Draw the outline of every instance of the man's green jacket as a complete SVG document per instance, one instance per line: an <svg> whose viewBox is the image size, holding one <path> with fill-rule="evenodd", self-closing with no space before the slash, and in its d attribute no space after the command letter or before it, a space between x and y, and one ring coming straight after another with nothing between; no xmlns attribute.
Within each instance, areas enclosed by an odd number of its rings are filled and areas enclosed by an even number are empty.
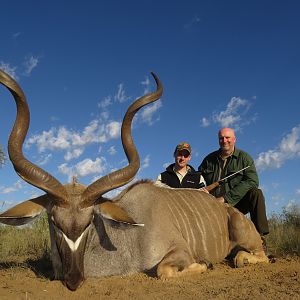
<svg viewBox="0 0 300 300"><path fill-rule="evenodd" d="M259 182L257 172L255 167L254 162L250 155L244 151L235 148L233 153L227 160L224 172L224 177L228 176L248 166L251 166L243 171L233 176L225 181L225 191L224 198L226 202L233 206L237 204L246 194L250 189L254 188L258 188ZM219 180L218 176L219 176L221 160L220 155L220 150L216 150L218 151L213 152L205 157L198 169L200 171L206 182L206 185L209 185Z"/></svg>

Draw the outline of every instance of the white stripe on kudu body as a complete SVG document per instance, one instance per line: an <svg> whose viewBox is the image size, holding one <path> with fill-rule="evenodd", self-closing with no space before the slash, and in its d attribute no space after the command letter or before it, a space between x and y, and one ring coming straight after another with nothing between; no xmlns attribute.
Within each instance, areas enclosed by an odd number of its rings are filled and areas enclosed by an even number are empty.
<svg viewBox="0 0 300 300"><path fill-rule="evenodd" d="M202 219L197 209L193 205L193 201L189 201L185 200L187 199L186 195L185 195L181 193L179 201L181 202L182 207L182 211L187 211L186 206L188 209L191 213L191 217L187 220L190 230L191 233L193 237L193 246L192 244L193 249L193 253L196 254L197 252L197 242L198 244L200 239L202 241L200 241L203 245L203 249L206 255L207 253L207 248L205 243L204 242L206 238L206 235L205 228L203 225ZM196 218L192 217L193 215L195 216L199 216ZM185 203L186 207L183 206ZM201 224L198 223L200 222Z"/></svg>
<svg viewBox="0 0 300 300"><path fill-rule="evenodd" d="M179 204L177 203L175 203L174 197L168 197L169 199L167 200L171 199L170 204L173 207L170 207L170 208L175 220L179 223L179 227L178 228L181 232L184 230L187 237L188 239L188 229L187 225L185 221L184 214L187 219L187 217L185 214L185 212L182 212L182 210ZM174 191L171 189L166 189L167 192ZM189 243L190 241L188 240L187 242ZM170 196L172 195L171 193ZM173 208L175 209L172 209Z"/></svg>
<svg viewBox="0 0 300 300"><path fill-rule="evenodd" d="M172 210L176 209L175 207L168 202L166 202L167 205L170 211L173 216L173 220L175 221L176 225L176 226L179 230L180 226L177 216L176 218L177 214Z"/></svg>
<svg viewBox="0 0 300 300"><path fill-rule="evenodd" d="M203 228L207 228L204 226L204 222L207 222L208 219L213 219L213 221L214 227L210 227L211 231L210 234L213 236L206 236L202 241L203 244L207 245L208 238L210 242L210 243L214 242L214 246L213 248L217 251L218 249L217 244L221 242L221 243L223 247L223 239L217 239L217 236L215 228L217 227L217 232L221 232L220 218L219 218L221 215L220 211L213 210L208 204L205 200L201 202L201 211L200 213L199 206L198 204L198 209L195 209L200 220L202 221L201 224ZM201 201L195 197L194 201Z"/></svg>
<svg viewBox="0 0 300 300"><path fill-rule="evenodd" d="M223 237L228 235L228 227L227 220L220 206L221 205L211 205L214 198L206 199L206 195L202 192L188 189L166 189L169 197L168 198L167 205L171 212L175 221L176 225L188 244L192 253L196 257L200 255L205 257L209 256L217 258L225 254L228 248L229 239ZM206 222L214 225L212 226L207 226ZM219 234L224 232L221 239Z"/></svg>
<svg viewBox="0 0 300 300"><path fill-rule="evenodd" d="M207 233L205 229L203 217L200 213L198 208L196 204L198 204L195 202L200 200L198 199L193 199L193 201L191 201L191 206L194 208L191 208L191 209L194 214L196 218L195 217L192 221L192 227L194 223L196 223L198 231L201 233L199 234L198 234L196 239L196 243L194 246L195 251L194 254L197 255L199 247L196 246L199 245L200 242L203 248L204 249L202 249L206 255L208 253L207 244L206 246Z"/></svg>
<svg viewBox="0 0 300 300"><path fill-rule="evenodd" d="M174 199L173 204L177 207L178 211L178 216L181 216L182 219L181 228L183 224L185 230L185 234L187 241L189 245L192 245L195 239L191 231L192 229L189 223L189 219L188 210L183 210L182 205L182 199Z"/></svg>

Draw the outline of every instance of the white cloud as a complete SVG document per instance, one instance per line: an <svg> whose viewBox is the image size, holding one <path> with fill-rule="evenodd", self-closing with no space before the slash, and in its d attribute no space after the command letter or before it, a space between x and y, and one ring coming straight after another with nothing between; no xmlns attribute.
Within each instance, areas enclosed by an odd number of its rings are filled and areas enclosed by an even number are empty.
<svg viewBox="0 0 300 300"><path fill-rule="evenodd" d="M103 157L99 158L95 158L97 159L94 161L90 159L85 159L74 166L70 166L66 163L63 164L58 167L59 171L63 174L68 175L69 181L74 176L82 177L87 176L93 174L99 174L103 173L106 169L106 163L105 159Z"/></svg>
<svg viewBox="0 0 300 300"><path fill-rule="evenodd" d="M68 175L69 179L70 178L74 175L73 168L68 166L68 165L69 164L65 163L58 166L58 168L59 172L63 174Z"/></svg>
<svg viewBox="0 0 300 300"><path fill-rule="evenodd" d="M227 106L225 110L218 113L214 113L213 116L213 121L216 123L220 124L221 127L239 127L238 123L241 122L242 118L241 116L245 114L248 111L249 107L249 103L247 100L239 98L240 97L232 97Z"/></svg>
<svg viewBox="0 0 300 300"><path fill-rule="evenodd" d="M291 132L284 137L281 141L278 147L259 154L255 162L256 166L258 170L273 169L279 168L288 160L300 158L300 124L296 127L292 128Z"/></svg>
<svg viewBox="0 0 300 300"><path fill-rule="evenodd" d="M108 153L111 155L115 155L117 152L115 148L115 146L111 146L108 150Z"/></svg>
<svg viewBox="0 0 300 300"><path fill-rule="evenodd" d="M143 160L141 164L140 170L144 169L149 167L150 163L150 155L147 155Z"/></svg>
<svg viewBox="0 0 300 300"><path fill-rule="evenodd" d="M82 161L75 165L76 174L81 177L86 176L92 174L100 174L104 172L106 168L105 163L105 159L103 158L96 158L95 162L90 159L86 159Z"/></svg>
<svg viewBox="0 0 300 300"><path fill-rule="evenodd" d="M116 189L114 189L110 191L105 194L104 195L110 199L112 199L116 197L118 195L127 187L128 187L128 183L127 185L120 187ZM131 182L130 183L130 184L134 182L133 181Z"/></svg>
<svg viewBox="0 0 300 300"><path fill-rule="evenodd" d="M141 83L144 87L144 94L146 94L150 92L150 88L151 84L150 80L148 76L146 76L144 81L141 82Z"/></svg>
<svg viewBox="0 0 300 300"><path fill-rule="evenodd" d="M300 189L297 189L296 191L296 195L299 195L300 197Z"/></svg>
<svg viewBox="0 0 300 300"><path fill-rule="evenodd" d="M113 102L117 102L122 103L130 99L131 98L130 96L126 96L126 94L123 83L120 83L117 88L117 91L113 98L111 95L106 96L103 100L98 103L98 107L102 109L105 109L113 104Z"/></svg>
<svg viewBox="0 0 300 300"><path fill-rule="evenodd" d="M108 111L104 111L100 113L100 116L101 120L105 121L109 119L109 115L110 115Z"/></svg>
<svg viewBox="0 0 300 300"><path fill-rule="evenodd" d="M38 65L39 59L36 57L31 56L26 58L23 64L23 65L25 69L23 75L29 76L34 68ZM5 61L0 61L0 69L7 73L17 81L19 80L19 78L16 72L17 68L18 67L13 67L8 63L3 62Z"/></svg>
<svg viewBox="0 0 300 300"><path fill-rule="evenodd" d="M51 159L52 158L52 154L46 154L48 155L43 155L37 163L39 165L44 165L48 163Z"/></svg>
<svg viewBox="0 0 300 300"><path fill-rule="evenodd" d="M140 115L142 122L149 124L147 125L151 125L156 121L160 119L158 118L157 117L154 121L153 119L156 112L162 107L162 103L161 100L159 100L155 102L154 103L149 105L144 108L140 114Z"/></svg>
<svg viewBox="0 0 300 300"><path fill-rule="evenodd" d="M26 58L24 63L23 64L25 68L25 75L29 76L34 68L37 67L39 60L37 57L30 56Z"/></svg>
<svg viewBox="0 0 300 300"><path fill-rule="evenodd" d="M64 155L64 159L67 161L69 161L75 158L81 157L79 156L83 153L83 149L79 148L74 148L76 149L73 149L69 151L66 151L68 152Z"/></svg>
<svg viewBox="0 0 300 300"><path fill-rule="evenodd" d="M201 127L208 127L210 125L210 121L206 118L204 116L200 122L201 123Z"/></svg>
<svg viewBox="0 0 300 300"><path fill-rule="evenodd" d="M13 78L17 81L18 79L18 75L17 77L16 71L17 67L11 67L9 63L6 63L2 61L0 61L0 69L1 69L5 72L7 73Z"/></svg>
<svg viewBox="0 0 300 300"><path fill-rule="evenodd" d="M109 96L105 97L99 104L98 102L98 107L100 108L104 108L103 109L111 105L112 105L113 101L112 103L112 99L111 96Z"/></svg>
<svg viewBox="0 0 300 300"><path fill-rule="evenodd" d="M126 101L131 98L128 96L126 96L125 91L123 85L123 83L122 83L118 85L118 89L117 93L114 97L115 100L121 103Z"/></svg>
<svg viewBox="0 0 300 300"><path fill-rule="evenodd" d="M18 191L19 190L23 187L22 186L21 180L19 180L13 184L14 185L10 187L0 186L0 193L3 194L7 194Z"/></svg>
<svg viewBox="0 0 300 300"><path fill-rule="evenodd" d="M201 127L208 127L211 123L218 124L219 127L232 127L237 131L241 130L244 126L248 125L253 122L254 122L257 116L255 115L247 116L248 111L251 106L251 104L248 100L237 97L232 97L223 111L215 112L209 117L203 117L200 121ZM251 98L254 99L254 97Z"/></svg>
<svg viewBox="0 0 300 300"><path fill-rule="evenodd" d="M81 133L69 130L66 127L52 128L48 131L44 131L40 134L32 135L26 142L25 147L28 148L32 145L36 145L37 148L40 153L44 152L48 150L53 151L58 150L62 151L66 151L65 158L66 160L70 160L74 158L78 158L83 152L85 147L90 144L95 143L104 143L112 139L120 137L121 123L116 121L111 121L106 124L99 125L101 123L97 120L92 120L89 125L85 127Z"/></svg>
<svg viewBox="0 0 300 300"><path fill-rule="evenodd" d="M293 199L289 201L285 208L288 212L295 214L295 216L298 216L300 212L300 207L299 202L298 202L294 199Z"/></svg>
<svg viewBox="0 0 300 300"><path fill-rule="evenodd" d="M109 123L105 126L105 132L106 138L107 140L116 138L120 136L121 128L121 123L116 121L113 121Z"/></svg>
<svg viewBox="0 0 300 300"><path fill-rule="evenodd" d="M97 141L97 131L98 133L100 129L101 131L101 126L99 126L99 121L97 120L92 120L89 124L89 125L84 128L82 132L82 134L75 132L70 132L70 141L71 145L79 146L83 146L87 144L92 143Z"/></svg>
<svg viewBox="0 0 300 300"><path fill-rule="evenodd" d="M70 146L71 133L64 127L62 127L58 129L52 128L48 131L44 131L40 134L37 134L30 137L26 142L25 147L29 148L31 144L36 144L37 147L39 152L43 152L47 150L61 150L68 149Z"/></svg>

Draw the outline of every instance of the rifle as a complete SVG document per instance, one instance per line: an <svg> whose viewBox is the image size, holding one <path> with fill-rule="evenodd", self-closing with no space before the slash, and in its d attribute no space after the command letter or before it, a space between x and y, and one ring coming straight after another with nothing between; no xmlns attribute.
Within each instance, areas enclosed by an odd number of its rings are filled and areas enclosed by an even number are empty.
<svg viewBox="0 0 300 300"><path fill-rule="evenodd" d="M224 181L233 176L250 167L251 166L248 166L230 175L223 178L218 181L211 184L205 187L206 190L209 191L213 190L214 189L219 186L219 185L223 183L223 181Z"/></svg>

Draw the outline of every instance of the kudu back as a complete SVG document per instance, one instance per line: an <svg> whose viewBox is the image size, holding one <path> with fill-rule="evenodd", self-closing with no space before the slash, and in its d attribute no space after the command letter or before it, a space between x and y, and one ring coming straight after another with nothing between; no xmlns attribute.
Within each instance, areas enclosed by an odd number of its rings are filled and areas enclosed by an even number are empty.
<svg viewBox="0 0 300 300"><path fill-rule="evenodd" d="M158 186L147 180L134 183L113 199L105 199L102 194L127 184L135 177L140 165L140 159L131 134L132 120L137 111L144 106L157 100L161 97L163 90L162 84L156 75L152 73L157 85L156 91L143 96L130 105L123 119L121 133L123 148L128 160L128 165L97 180L87 187L75 181L64 185L51 175L25 158L22 149L29 125L29 109L24 93L15 80L0 69L0 81L11 93L17 105L17 116L8 143L9 157L17 173L22 179L44 191L44 195L21 203L0 214L0 222L10 225L18 226L32 221L42 213L46 211L48 215L51 241L51 257L55 278L60 279L71 290L76 290L83 282L85 278L112 275L122 275L143 272L163 278L203 272L214 262L219 262L234 251L234 263L238 268L246 263L269 262L263 250L261 240L252 222L234 208L217 202L213 196L198 190L188 189L175 189Z"/></svg>

